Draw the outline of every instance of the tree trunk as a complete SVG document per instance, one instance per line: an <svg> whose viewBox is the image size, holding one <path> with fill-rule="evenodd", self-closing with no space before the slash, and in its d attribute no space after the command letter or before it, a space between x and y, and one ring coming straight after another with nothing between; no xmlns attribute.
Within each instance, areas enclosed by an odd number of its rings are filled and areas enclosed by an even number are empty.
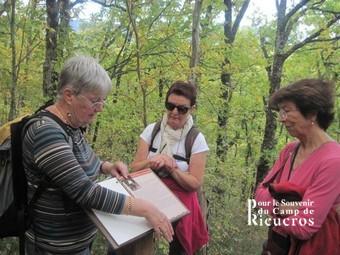
<svg viewBox="0 0 340 255"><path fill-rule="evenodd" d="M11 7L10 28L10 33L11 43L10 41L12 55L11 80L11 94L10 109L9 113L8 120L12 120L15 118L16 114L16 100L17 80L17 73L16 52L16 47L15 43L16 37L15 11L16 5L15 7L16 2L15 0L11 0Z"/></svg>
<svg viewBox="0 0 340 255"><path fill-rule="evenodd" d="M263 179L270 166L270 160L267 156L269 151L271 151L276 147L277 141L275 137L275 133L277 125L277 122L274 116L273 112L268 106L268 102L266 102L266 118L264 134L263 141L261 145L261 155L258 164L257 168L256 183L257 184ZM276 91L280 88L283 66L285 59L280 56L276 55L274 57L274 63L272 67L272 72L269 78L270 78L269 97Z"/></svg>
<svg viewBox="0 0 340 255"><path fill-rule="evenodd" d="M68 46L70 43L69 37L70 25L70 18L71 20L70 13L71 9L70 2L69 0L60 0L59 3L60 17L59 21L60 20L58 28L58 40L57 38L58 43L57 47L58 49L57 54L57 60L63 61L65 56L65 51L66 53L69 47ZM67 53L66 56L68 55Z"/></svg>
<svg viewBox="0 0 340 255"><path fill-rule="evenodd" d="M45 60L43 68L43 95L52 98L56 95L56 84L58 79L58 75L55 70L55 66L57 58L57 42L58 20L58 15L59 11L57 1L55 0L46 0L47 20L47 24L45 41L46 45L45 56Z"/></svg>
<svg viewBox="0 0 340 255"><path fill-rule="evenodd" d="M232 74L230 71L231 62L230 59L233 43L241 21L248 7L250 0L244 0L239 11L236 16L234 23L233 22L233 13L232 13L234 6L232 0L223 0L226 7L225 11L224 34L224 40L227 46L227 50L225 54L224 62L222 63L221 80L221 94L222 104L220 109L218 113L218 131L216 143L216 152L217 156L222 162L225 161L229 142L228 141L227 132L229 105L234 87L232 84Z"/></svg>
<svg viewBox="0 0 340 255"><path fill-rule="evenodd" d="M200 58L200 17L202 4L203 0L195 0L195 3L193 13L192 34L192 40L191 44L192 50L190 62L190 68L191 72L189 80L191 80L194 84L198 85L198 71L197 69L199 64Z"/></svg>
<svg viewBox="0 0 340 255"><path fill-rule="evenodd" d="M268 98L270 98L274 92L280 88L281 82L282 72L285 59L283 56L284 49L287 41L288 35L286 34L286 30L284 22L285 18L286 8L286 0L282 0L277 7L277 28L276 32L274 53L273 57L272 64L267 70L268 77L270 86L269 87L269 92ZM261 145L261 153L257 168L256 181L256 186L264 177L271 164L268 156L268 152L274 149L277 143L275 137L275 133L277 124L272 111L268 106L268 100L265 100L266 116L265 128L264 133L263 141Z"/></svg>

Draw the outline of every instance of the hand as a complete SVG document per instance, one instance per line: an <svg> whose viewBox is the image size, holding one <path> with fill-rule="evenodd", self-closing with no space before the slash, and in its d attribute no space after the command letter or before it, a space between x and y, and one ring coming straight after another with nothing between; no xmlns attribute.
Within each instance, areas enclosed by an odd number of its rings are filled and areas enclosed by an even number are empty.
<svg viewBox="0 0 340 255"><path fill-rule="evenodd" d="M177 166L176 160L173 158L167 155L163 155L164 163L164 167L169 173L173 173L172 172Z"/></svg>
<svg viewBox="0 0 340 255"><path fill-rule="evenodd" d="M146 200L137 198L133 198L129 197L125 202L123 210L123 214L145 217L147 221L148 221L155 231L157 238L164 237L169 243L173 240L172 236L174 235L174 231L170 222L164 214L156 208L153 204Z"/></svg>
<svg viewBox="0 0 340 255"><path fill-rule="evenodd" d="M286 201L285 203L281 203L278 205L277 212L280 216L287 217L292 215L296 215L300 212L298 212L299 206L297 205L290 205L289 202Z"/></svg>
<svg viewBox="0 0 340 255"><path fill-rule="evenodd" d="M157 155L149 159L149 167L154 170L157 170L163 167L165 163L163 156L164 155L158 154L160 155Z"/></svg>
<svg viewBox="0 0 340 255"><path fill-rule="evenodd" d="M115 163L110 165L109 173L114 177L118 178L119 180L121 177L126 178L127 178L129 173L128 170L128 168L126 164L120 161L115 162Z"/></svg>
<svg viewBox="0 0 340 255"><path fill-rule="evenodd" d="M174 231L170 222L164 214L157 209L157 208L150 204L148 207L150 208L149 212L145 215L145 217L152 226L156 234L156 238L161 238L161 237L165 238L170 243L173 239Z"/></svg>
<svg viewBox="0 0 340 255"><path fill-rule="evenodd" d="M154 170L159 170L160 168L164 168L170 172L171 172L173 168L177 166L175 159L167 155L163 154L160 154L153 157L149 160L150 164L150 168L151 168Z"/></svg>

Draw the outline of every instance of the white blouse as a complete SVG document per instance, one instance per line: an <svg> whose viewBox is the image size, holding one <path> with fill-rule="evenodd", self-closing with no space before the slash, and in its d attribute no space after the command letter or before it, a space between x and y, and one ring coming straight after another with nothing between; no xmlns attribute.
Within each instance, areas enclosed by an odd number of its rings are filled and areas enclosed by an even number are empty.
<svg viewBox="0 0 340 255"><path fill-rule="evenodd" d="M201 132L200 132L194 141L191 154L195 154L203 152L209 151L209 148L204 136ZM174 145L172 149L173 154L175 154L185 158L185 140L186 136L185 136L180 139L180 141L175 144ZM147 126L144 130L140 136L140 138L144 140L150 146L152 133L154 127L156 123L152 123ZM185 172L188 171L188 166L187 162L179 160L176 160L177 165L179 169ZM154 148L158 148L160 146L161 140L160 132L158 132L155 137L153 142L153 146ZM150 151L148 155L148 159L149 158L153 156L157 153Z"/></svg>

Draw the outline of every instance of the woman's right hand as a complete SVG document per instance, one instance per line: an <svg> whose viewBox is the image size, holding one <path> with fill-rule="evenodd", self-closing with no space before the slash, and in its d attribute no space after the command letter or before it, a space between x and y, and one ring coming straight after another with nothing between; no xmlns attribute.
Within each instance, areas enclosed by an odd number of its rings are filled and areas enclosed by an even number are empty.
<svg viewBox="0 0 340 255"><path fill-rule="evenodd" d="M172 169L176 164L175 160L171 157L167 155L161 154L159 154L149 159L150 168L154 170L157 170L164 167L167 169Z"/></svg>
<svg viewBox="0 0 340 255"><path fill-rule="evenodd" d="M165 163L164 159L161 154L157 155L149 159L149 167L154 170L157 170L163 167Z"/></svg>
<svg viewBox="0 0 340 255"><path fill-rule="evenodd" d="M154 230L157 238L164 237L170 243L173 239L174 231L172 227L171 223L168 218L151 203L145 200L141 199L134 198L130 198L133 204L128 209L129 205L125 205L124 207L131 211L127 213L132 215L145 217L148 222L150 223Z"/></svg>

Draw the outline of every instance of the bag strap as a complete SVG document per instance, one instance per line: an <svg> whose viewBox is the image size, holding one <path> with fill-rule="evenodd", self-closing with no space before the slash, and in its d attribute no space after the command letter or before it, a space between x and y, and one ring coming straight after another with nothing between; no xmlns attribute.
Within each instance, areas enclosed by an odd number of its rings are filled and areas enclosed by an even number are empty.
<svg viewBox="0 0 340 255"><path fill-rule="evenodd" d="M65 123L55 115L52 113L46 110L42 110L36 114L38 115L36 116L42 117L46 117L50 118L54 121L64 130L66 134L70 136L69 133L69 129L67 124Z"/></svg>
<svg viewBox="0 0 340 255"><path fill-rule="evenodd" d="M264 187L268 188L269 186L277 177L283 170L290 156L290 154L289 152L286 158L285 157L284 163L276 172L270 179L262 184ZM300 146L300 143L298 143L294 148L292 157L288 179L290 178L290 176L294 162L297 152Z"/></svg>
<svg viewBox="0 0 340 255"><path fill-rule="evenodd" d="M153 143L155 138L157 134L160 130L161 126L161 120L157 122L156 123L152 131L151 137L151 141L149 147L149 151L156 152L157 150L157 149L153 147Z"/></svg>
<svg viewBox="0 0 340 255"><path fill-rule="evenodd" d="M185 143L185 147L186 157L188 164L189 164L192 151L193 144L197 137L200 132L197 127L193 126L192 126L188 133L186 137Z"/></svg>

